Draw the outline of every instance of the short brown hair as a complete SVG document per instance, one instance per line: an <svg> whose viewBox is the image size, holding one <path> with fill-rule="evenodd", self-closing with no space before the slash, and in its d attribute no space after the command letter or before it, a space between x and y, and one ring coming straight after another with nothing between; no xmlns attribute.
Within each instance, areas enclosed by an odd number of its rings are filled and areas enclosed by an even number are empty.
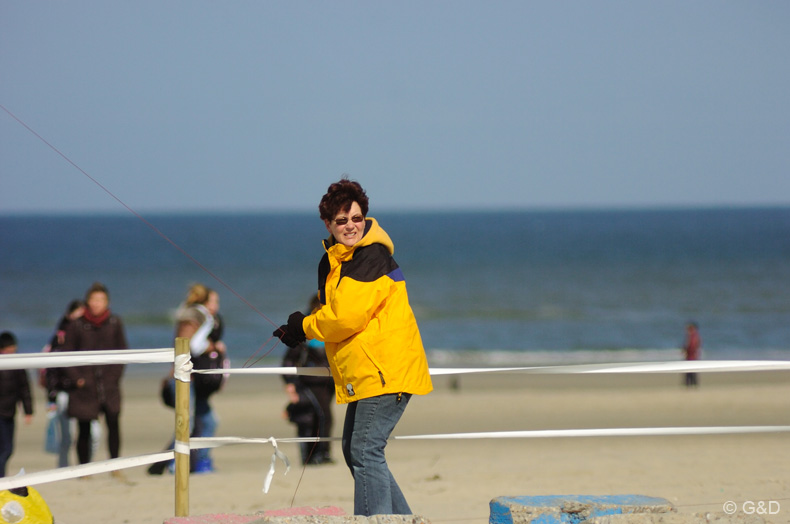
<svg viewBox="0 0 790 524"><path fill-rule="evenodd" d="M343 176L339 181L334 183L329 186L327 192L322 198L318 207L321 219L331 221L341 211L348 211L354 202L358 203L362 212L363 216L367 216L369 202L366 193L362 187L358 182L350 180L347 176Z"/></svg>
<svg viewBox="0 0 790 524"><path fill-rule="evenodd" d="M85 295L85 301L87 302L91 295L98 292L104 293L109 300L109 293L107 287L103 284L99 282L94 282L91 286L87 291Z"/></svg>

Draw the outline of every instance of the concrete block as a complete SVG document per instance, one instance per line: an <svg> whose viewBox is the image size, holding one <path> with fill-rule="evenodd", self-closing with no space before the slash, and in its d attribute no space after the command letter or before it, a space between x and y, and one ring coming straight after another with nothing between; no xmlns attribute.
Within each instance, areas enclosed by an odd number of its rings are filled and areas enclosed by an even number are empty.
<svg viewBox="0 0 790 524"><path fill-rule="evenodd" d="M490 524L588 524L591 518L607 515L641 513L667 513L674 512L674 508L670 502L665 499L640 495L617 495L603 496L581 495L561 495L557 496L539 496L497 497L490 502Z"/></svg>

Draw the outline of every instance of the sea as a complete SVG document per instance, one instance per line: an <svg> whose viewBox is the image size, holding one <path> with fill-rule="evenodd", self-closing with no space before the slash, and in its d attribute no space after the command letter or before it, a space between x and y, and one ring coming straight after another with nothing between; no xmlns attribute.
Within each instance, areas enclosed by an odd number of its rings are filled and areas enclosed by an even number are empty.
<svg viewBox="0 0 790 524"><path fill-rule="evenodd" d="M699 323L705 359L790 360L790 207L770 208L401 212L372 213L392 238L431 367L500 366L678 360L687 321ZM38 352L48 342L69 301L80 296L96 280L110 289L111 308L124 322L130 348L173 347L174 313L192 283L199 282L219 291L227 344L234 367L278 365L284 349L270 335L293 311L305 309L317 286L316 270L327 231L315 213L197 214L112 215L0 215L0 327L17 335L20 352Z"/></svg>

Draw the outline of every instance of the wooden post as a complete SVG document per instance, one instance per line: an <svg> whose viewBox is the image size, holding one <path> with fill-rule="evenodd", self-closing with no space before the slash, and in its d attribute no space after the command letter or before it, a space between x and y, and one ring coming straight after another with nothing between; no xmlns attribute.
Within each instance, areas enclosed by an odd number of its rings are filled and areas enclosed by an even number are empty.
<svg viewBox="0 0 790 524"><path fill-rule="evenodd" d="M190 427L190 382L175 380L175 506L175 517L188 516L189 512L189 486L190 458L187 449L187 454L178 452L180 443L188 445L189 441ZM175 341L175 356L190 354L189 338L177 337Z"/></svg>

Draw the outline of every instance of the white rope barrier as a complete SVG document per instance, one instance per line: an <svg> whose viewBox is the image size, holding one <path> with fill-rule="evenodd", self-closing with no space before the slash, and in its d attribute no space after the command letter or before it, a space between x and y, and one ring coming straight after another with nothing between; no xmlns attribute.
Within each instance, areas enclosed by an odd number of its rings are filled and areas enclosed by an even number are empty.
<svg viewBox="0 0 790 524"><path fill-rule="evenodd" d="M173 363L174 359L173 348L162 348L160 349L137 349L115 350L80 351L39 353L18 353L7 355L0 355L0 369L39 369L88 365L121 364Z"/></svg>
<svg viewBox="0 0 790 524"><path fill-rule="evenodd" d="M191 374L195 371L189 354L184 354L182 355L176 355L174 362L174 378L182 382L191 382Z"/></svg>
<svg viewBox="0 0 790 524"><path fill-rule="evenodd" d="M435 376L483 373L565 374L651 373L722 372L767 371L790 371L790 361L708 360L706 361L674 361L601 364L589 364L546 366L485 368L430 368L430 375ZM240 368L193 370L192 373L209 374L279 375L332 376L328 368L308 367L260 367L258 368Z"/></svg>
<svg viewBox="0 0 790 524"><path fill-rule="evenodd" d="M570 374L647 373L723 372L762 371L790 371L790 361L778 360L705 360L701 361L670 361L564 365L551 366L455 368L430 368L430 374L434 376L482 373ZM122 364L174 363L173 348L141 349L40 353L20 353L0 356L0 369L38 369L87 365ZM272 367L187 370L189 364L179 361L177 368L181 380L188 381L185 375L189 373L216 374L331 376L329 368L313 367Z"/></svg>
<svg viewBox="0 0 790 524"><path fill-rule="evenodd" d="M190 449L197 449L218 448L226 445L247 444L271 444L274 437L264 438L226 437L195 437L190 439ZM292 438L277 438L275 442L282 443L294 443L309 442L330 441L341 440L336 437L325 438L309 437L294 437Z"/></svg>
<svg viewBox="0 0 790 524"><path fill-rule="evenodd" d="M455 433L419 435L391 436L391 440L435 440L529 438L613 437L628 436L680 436L773 433L790 432L790 426L705 426L701 427L664 427L580 429L540 430ZM272 442L270 438L216 437L198 437L190 439L190 449L217 448L225 445L246 444L263 444ZM276 439L280 443L330 442L342 440L338 437L294 437Z"/></svg>
<svg viewBox="0 0 790 524"><path fill-rule="evenodd" d="M327 377L332 375L329 368L314 367L259 367L255 368L231 368L209 369L193 369L191 373L208 374L227 374L250 375L295 375L306 376Z"/></svg>
<svg viewBox="0 0 790 524"><path fill-rule="evenodd" d="M600 373L670 373L693 372L729 372L736 371L743 372L747 371L790 370L790 361L709 360L708 360L706 361L680 361L646 362L606 364L588 364L529 368L531 372L540 374L567 373L593 374Z"/></svg>
<svg viewBox="0 0 790 524"><path fill-rule="evenodd" d="M7 490L19 487L37 485L103 473L151 464L157 462L173 459L173 451L166 451L152 454L112 459L73 466L37 472L20 474L12 477L6 477L0 478L0 490Z"/></svg>
<svg viewBox="0 0 790 524"><path fill-rule="evenodd" d="M503 438L556 438L579 437L608 437L631 436L672 436L768 433L790 432L790 426L719 426L717 427L670 427L582 429L485 432L400 436L394 436L396 440L478 439Z"/></svg>
<svg viewBox="0 0 790 524"><path fill-rule="evenodd" d="M290 438L276 439L274 437L264 438L219 437L198 437L190 439L190 443L191 449L199 449L220 447L225 445L242 444L271 444L274 449L271 459L270 466L264 480L263 492L268 493L270 485L274 475L276 462L278 458L283 462L286 468L284 475L290 471L290 460L279 448L277 443L290 442L300 439L288 439ZM321 440L316 438L311 438L303 440L310 442Z"/></svg>

